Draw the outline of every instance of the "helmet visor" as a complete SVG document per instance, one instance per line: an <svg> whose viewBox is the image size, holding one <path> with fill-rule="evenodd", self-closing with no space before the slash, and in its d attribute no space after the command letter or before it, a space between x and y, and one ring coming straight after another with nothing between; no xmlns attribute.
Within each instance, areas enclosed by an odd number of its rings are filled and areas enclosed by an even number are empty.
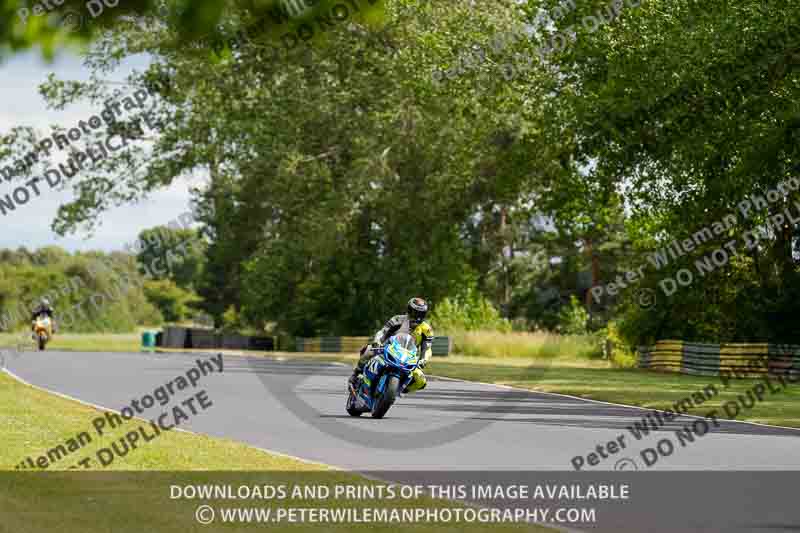
<svg viewBox="0 0 800 533"><path fill-rule="evenodd" d="M414 299L409 303L408 310L408 315L411 320L419 322L425 319L427 315L427 305L424 300L418 299Z"/></svg>

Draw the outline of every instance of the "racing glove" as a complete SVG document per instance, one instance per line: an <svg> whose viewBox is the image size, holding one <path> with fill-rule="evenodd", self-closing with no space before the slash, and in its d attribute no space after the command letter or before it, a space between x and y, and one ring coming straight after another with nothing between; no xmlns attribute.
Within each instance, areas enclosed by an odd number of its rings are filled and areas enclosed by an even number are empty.
<svg viewBox="0 0 800 533"><path fill-rule="evenodd" d="M428 359L424 358L419 361L419 368L422 369L426 367L428 363Z"/></svg>

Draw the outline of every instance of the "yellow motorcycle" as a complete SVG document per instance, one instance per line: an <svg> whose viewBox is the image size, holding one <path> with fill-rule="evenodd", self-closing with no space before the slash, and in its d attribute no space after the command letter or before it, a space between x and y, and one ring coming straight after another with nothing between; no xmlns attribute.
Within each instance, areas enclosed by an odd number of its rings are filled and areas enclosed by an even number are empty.
<svg viewBox="0 0 800 533"><path fill-rule="evenodd" d="M52 320L47 316L40 316L36 318L34 325L34 337L38 344L38 347L40 351L44 350L47 343L52 338Z"/></svg>

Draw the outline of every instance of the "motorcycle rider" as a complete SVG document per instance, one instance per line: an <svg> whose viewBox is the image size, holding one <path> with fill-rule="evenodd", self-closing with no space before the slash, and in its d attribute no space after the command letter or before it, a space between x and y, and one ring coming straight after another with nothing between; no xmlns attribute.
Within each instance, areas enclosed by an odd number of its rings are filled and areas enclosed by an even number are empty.
<svg viewBox="0 0 800 533"><path fill-rule="evenodd" d="M32 331L36 330L35 329L35 324L38 317L43 315L48 316L51 320L52 332L55 333L56 329L56 324L54 318L54 310L47 298L42 298L38 306L33 310L32 315Z"/></svg>
<svg viewBox="0 0 800 533"><path fill-rule="evenodd" d="M431 348L434 337L432 328L425 320L428 310L428 306L424 299L415 297L408 302L406 314L393 316L386 323L375 335L372 343L364 346L360 351L360 357L352 375L349 379L349 383L355 387L366 363L371 359L372 355L370 348L376 348L384 344L391 336L401 333L408 333L416 340L420 359L418 368L413 371L412 380L402 393L414 392L425 388L427 381L425 376L421 369L426 366L432 355Z"/></svg>

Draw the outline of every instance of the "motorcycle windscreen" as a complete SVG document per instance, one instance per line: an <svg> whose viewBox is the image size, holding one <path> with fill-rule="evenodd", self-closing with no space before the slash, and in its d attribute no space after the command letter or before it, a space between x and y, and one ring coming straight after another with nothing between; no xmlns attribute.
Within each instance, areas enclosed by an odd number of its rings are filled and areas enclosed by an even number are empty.
<svg viewBox="0 0 800 533"><path fill-rule="evenodd" d="M390 363L406 370L413 370L417 363L417 350L414 338L407 334L401 334L392 338L392 340L386 353L390 356L387 359Z"/></svg>

